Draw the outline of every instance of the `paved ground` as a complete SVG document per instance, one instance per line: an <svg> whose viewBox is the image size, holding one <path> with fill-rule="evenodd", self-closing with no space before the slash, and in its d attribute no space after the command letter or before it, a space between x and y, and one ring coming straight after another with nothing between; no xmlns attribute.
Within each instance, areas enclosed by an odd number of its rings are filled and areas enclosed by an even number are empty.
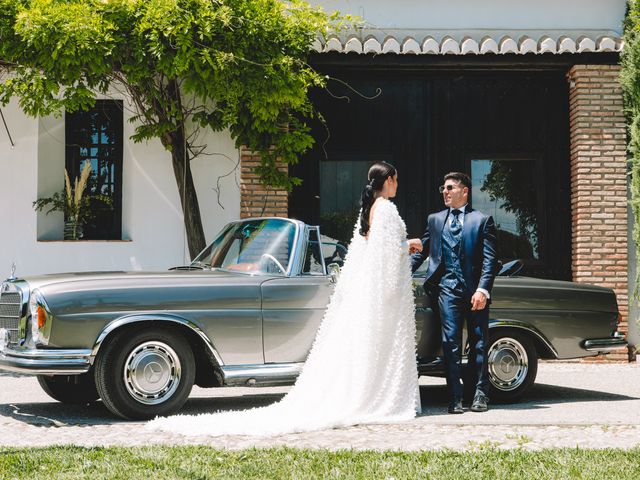
<svg viewBox="0 0 640 480"><path fill-rule="evenodd" d="M540 365L537 383L524 401L514 405L492 405L489 412L481 414L466 412L462 415L446 414L447 395L443 379L421 379L422 414L411 422L383 425L370 425L266 438L232 436L212 438L206 437L187 437L147 431L143 428L144 422L128 422L114 419L100 403L89 407L69 407L53 401L42 392L34 378L0 376L0 446L41 446L57 444L96 445L202 444L231 449L285 445L302 448L419 450L424 449L474 449L489 445L501 448L539 449L547 447L628 448L640 445L640 364L597 365L548 363ZM200 413L226 409L235 409L266 405L280 398L287 388L265 388L195 389L183 413Z"/></svg>

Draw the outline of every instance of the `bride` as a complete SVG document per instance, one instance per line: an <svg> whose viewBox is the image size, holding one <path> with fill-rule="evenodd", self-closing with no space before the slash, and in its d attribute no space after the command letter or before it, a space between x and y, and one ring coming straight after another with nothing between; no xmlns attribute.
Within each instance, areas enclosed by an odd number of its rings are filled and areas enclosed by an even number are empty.
<svg viewBox="0 0 640 480"><path fill-rule="evenodd" d="M190 416L180 415L155 419L148 424L148 428L190 435L274 435L347 426L366 423L396 422L414 418L420 407L415 349L415 318L409 253L423 248L419 239L406 240L406 227L395 206L389 199L395 196L398 183L397 171L391 164L380 162L373 165L368 172L368 183L362 192L362 208L341 273L305 364L295 384L282 400L269 406L240 411L228 411Z"/></svg>

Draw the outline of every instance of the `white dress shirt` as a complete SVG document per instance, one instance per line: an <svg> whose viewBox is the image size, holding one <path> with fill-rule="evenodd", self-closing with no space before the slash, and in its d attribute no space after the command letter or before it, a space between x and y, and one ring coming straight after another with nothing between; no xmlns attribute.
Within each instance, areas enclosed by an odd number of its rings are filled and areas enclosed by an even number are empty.
<svg viewBox="0 0 640 480"><path fill-rule="evenodd" d="M462 211L460 212L462 213L458 215L458 219L461 225L461 227L464 223L464 216L466 208L468 204L466 204L456 210ZM449 225L451 225L451 223L454 217L451 213L454 208L449 207L449 211L450 215L449 216Z"/></svg>

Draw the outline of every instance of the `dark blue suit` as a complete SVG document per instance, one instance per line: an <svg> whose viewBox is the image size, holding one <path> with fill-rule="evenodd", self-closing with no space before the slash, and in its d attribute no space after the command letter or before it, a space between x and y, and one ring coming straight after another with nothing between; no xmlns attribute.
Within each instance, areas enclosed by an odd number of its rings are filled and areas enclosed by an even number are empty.
<svg viewBox="0 0 640 480"><path fill-rule="evenodd" d="M450 208L428 216L426 230L422 238L423 252L412 255L412 270L416 271L428 255L429 263L426 276L425 289L430 295L432 308L435 314L440 317L442 328L443 351L445 358L447 382L454 398L462 398L461 372L462 342L462 326L466 319L469 337L470 351L469 360L471 369L475 366L477 377L476 389L488 394L488 374L487 365L489 301L485 309L478 311L471 311L471 298L478 288L491 292L497 267L496 248L496 229L492 217L472 209L467 204L462 223L462 231L458 231L454 242L450 230Z"/></svg>

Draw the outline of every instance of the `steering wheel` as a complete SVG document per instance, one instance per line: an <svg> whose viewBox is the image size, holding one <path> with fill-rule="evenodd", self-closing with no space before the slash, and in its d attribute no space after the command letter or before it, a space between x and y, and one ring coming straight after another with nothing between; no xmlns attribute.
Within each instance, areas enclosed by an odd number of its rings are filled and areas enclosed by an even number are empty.
<svg viewBox="0 0 640 480"><path fill-rule="evenodd" d="M273 262L277 267L280 271L280 273L285 274L286 271L281 264L275 257L270 254L266 253L263 253L261 257L261 264L265 258Z"/></svg>

